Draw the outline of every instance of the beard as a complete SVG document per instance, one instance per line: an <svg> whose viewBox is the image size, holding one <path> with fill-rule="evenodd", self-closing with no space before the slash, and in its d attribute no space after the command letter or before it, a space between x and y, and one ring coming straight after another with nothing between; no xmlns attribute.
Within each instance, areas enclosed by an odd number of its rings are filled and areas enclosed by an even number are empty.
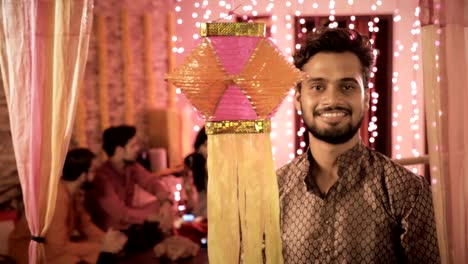
<svg viewBox="0 0 468 264"><path fill-rule="evenodd" d="M354 124L351 123L347 124L343 127L334 127L326 129L320 128L313 122L309 123L304 120L304 122L309 132L316 138L327 143L335 145L346 143L348 141L353 138L361 126L364 116L362 112L359 120ZM327 110L345 110L339 107L338 108L326 109ZM315 111L313 114L315 116L319 115ZM346 110L351 115L351 111L346 109Z"/></svg>

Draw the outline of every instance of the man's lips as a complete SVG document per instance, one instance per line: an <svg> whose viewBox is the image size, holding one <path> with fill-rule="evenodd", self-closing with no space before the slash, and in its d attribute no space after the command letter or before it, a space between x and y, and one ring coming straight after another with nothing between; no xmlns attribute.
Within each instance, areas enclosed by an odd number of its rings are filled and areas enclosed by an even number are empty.
<svg viewBox="0 0 468 264"><path fill-rule="evenodd" d="M347 115L351 115L351 111L347 109L343 108L339 107L341 108L328 108L317 110L314 112L314 116L328 117L332 118L337 117L343 117Z"/></svg>

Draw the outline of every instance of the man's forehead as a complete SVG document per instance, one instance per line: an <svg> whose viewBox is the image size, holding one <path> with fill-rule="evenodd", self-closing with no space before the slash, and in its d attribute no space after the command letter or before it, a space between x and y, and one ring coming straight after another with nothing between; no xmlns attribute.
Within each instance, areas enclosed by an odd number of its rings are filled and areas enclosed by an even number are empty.
<svg viewBox="0 0 468 264"><path fill-rule="evenodd" d="M309 83L314 82L328 82L332 81L337 82L359 82L359 78L356 76L351 75L347 76L344 76L339 78L333 79L329 77L317 77L321 75L317 75L315 76L307 75L303 82Z"/></svg>
<svg viewBox="0 0 468 264"><path fill-rule="evenodd" d="M320 52L311 57L303 67L302 70L307 73L311 71L328 70L328 69L335 70L356 70L360 71L362 67L361 63L358 57L354 53L348 52L338 53L324 52Z"/></svg>

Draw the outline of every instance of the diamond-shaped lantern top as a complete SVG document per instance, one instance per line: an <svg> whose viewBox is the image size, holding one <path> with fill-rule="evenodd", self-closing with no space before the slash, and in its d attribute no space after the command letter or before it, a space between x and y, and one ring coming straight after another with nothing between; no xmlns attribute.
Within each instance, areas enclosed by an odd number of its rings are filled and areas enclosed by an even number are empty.
<svg viewBox="0 0 468 264"><path fill-rule="evenodd" d="M203 42L194 49L181 66L176 69L167 78L182 91L207 121L238 120L253 120L271 117L290 89L303 78L303 73L290 64L286 60L268 39L263 36L265 25L257 23L212 23L202 25Z"/></svg>

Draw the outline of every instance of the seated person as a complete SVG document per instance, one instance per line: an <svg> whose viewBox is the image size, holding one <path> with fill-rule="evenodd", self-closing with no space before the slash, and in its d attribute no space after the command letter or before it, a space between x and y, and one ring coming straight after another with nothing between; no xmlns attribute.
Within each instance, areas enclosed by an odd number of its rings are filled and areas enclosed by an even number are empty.
<svg viewBox="0 0 468 264"><path fill-rule="evenodd" d="M187 156L184 160L185 165L190 171L192 175L193 179L198 195L198 203L196 207L193 212L196 216L200 216L206 218L207 214L207 182L208 178L207 167L207 137L204 126L197 135L194 145L194 152Z"/></svg>
<svg viewBox="0 0 468 264"><path fill-rule="evenodd" d="M80 196L80 188L87 178L92 176L93 170L92 166L94 158L94 154L90 151L86 149L76 149L68 152L65 160L62 177L58 185L57 196L57 200L54 214L45 238L44 244L46 256L46 263L77 263L83 261L89 263L96 263L100 253L107 252L106 254L112 253L116 253L121 250L127 239L125 235L117 231L109 230L106 234L98 228L91 222L89 214L85 211ZM19 264L28 263L28 249L31 237L26 218L24 214L9 237L9 255Z"/></svg>
<svg viewBox="0 0 468 264"><path fill-rule="evenodd" d="M192 172L186 165L183 171L169 176L165 176L161 179L168 187L170 192L170 196L171 200L174 200L173 209L180 216L184 214L192 214L194 209L197 207L198 199L198 193L194 184Z"/></svg>
<svg viewBox="0 0 468 264"><path fill-rule="evenodd" d="M176 172L182 169L169 169L161 173L151 173L141 166L136 160L139 149L136 134L136 127L122 125L106 129L103 134L103 148L109 158L96 172L94 180L86 192L85 204L92 217L94 223L103 230L110 228L122 231L128 235L127 251L147 251L164 238L162 232L171 230L173 218L172 204L167 189L161 181L160 175ZM157 200L144 206L137 207L133 205L135 185L156 196Z"/></svg>

